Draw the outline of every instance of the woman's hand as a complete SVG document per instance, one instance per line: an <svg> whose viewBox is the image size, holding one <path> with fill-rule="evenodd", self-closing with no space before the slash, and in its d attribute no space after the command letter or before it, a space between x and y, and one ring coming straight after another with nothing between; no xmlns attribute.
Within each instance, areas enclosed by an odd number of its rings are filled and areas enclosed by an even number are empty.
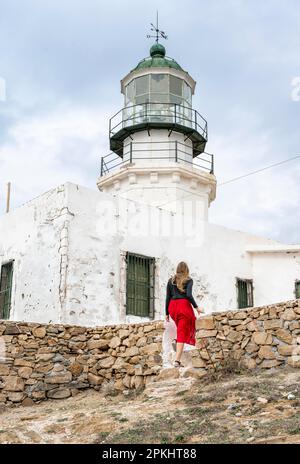
<svg viewBox="0 0 300 464"><path fill-rule="evenodd" d="M205 312L204 309L205 308L196 308L197 311L199 315L200 315L200 314Z"/></svg>

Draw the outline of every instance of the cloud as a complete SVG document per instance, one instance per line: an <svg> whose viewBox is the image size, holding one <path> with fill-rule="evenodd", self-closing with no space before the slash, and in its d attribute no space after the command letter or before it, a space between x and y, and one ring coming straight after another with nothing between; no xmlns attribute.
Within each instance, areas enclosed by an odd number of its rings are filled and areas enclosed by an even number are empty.
<svg viewBox="0 0 300 464"><path fill-rule="evenodd" d="M100 157L108 152L107 139L107 112L89 108L77 107L65 104L42 116L35 116L18 120L8 131L6 142L0 146L0 184L2 188L8 180L12 182L12 207L17 206L46 191L62 183L69 181L89 186L95 188L97 176L99 175ZM0 210L4 210L3 203Z"/></svg>

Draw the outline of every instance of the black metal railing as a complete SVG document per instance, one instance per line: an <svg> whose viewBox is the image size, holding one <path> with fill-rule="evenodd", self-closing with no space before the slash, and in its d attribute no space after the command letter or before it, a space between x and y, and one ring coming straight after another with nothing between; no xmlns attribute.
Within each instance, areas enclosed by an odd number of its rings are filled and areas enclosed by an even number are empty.
<svg viewBox="0 0 300 464"><path fill-rule="evenodd" d="M120 130L139 125L156 124L156 125L163 124L179 126L196 131L207 141L207 121L195 110L190 107L179 104L171 103L153 103L144 103L126 107L117 112L110 120L109 129L110 137L112 137L120 131Z"/></svg>
<svg viewBox="0 0 300 464"><path fill-rule="evenodd" d="M187 165L191 167L206 171L213 175L214 171L214 158L213 154L204 152L193 158L191 146L178 141L169 141L165 142L151 142L151 144L147 144L146 142L131 142L123 147L123 158L120 158L114 151L101 158L101 168L100 175L102 176L111 172L117 168L128 166L138 160L150 161L155 160L172 161Z"/></svg>

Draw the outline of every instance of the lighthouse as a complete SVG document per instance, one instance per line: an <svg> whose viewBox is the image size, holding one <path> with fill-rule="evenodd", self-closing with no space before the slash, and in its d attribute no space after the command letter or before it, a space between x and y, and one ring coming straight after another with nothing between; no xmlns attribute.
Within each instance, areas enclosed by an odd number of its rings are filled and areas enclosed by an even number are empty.
<svg viewBox="0 0 300 464"><path fill-rule="evenodd" d="M124 98L123 107L109 120L109 137L111 153L101 158L101 172L97 183L99 190L107 193L176 212L185 207L186 202L200 204L200 219L207 220L209 207L216 195L216 179L214 175L214 156L205 151L208 137L207 121L193 106L193 96L195 92L196 82L174 59L166 56L166 49L158 40L158 35L156 42L151 46L149 57L141 60L121 81L121 92Z"/></svg>

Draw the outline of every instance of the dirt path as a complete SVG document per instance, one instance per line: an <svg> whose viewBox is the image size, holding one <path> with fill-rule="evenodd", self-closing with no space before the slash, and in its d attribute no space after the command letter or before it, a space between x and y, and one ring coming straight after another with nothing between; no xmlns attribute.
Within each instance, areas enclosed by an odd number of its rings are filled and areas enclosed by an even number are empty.
<svg viewBox="0 0 300 464"><path fill-rule="evenodd" d="M0 443L300 443L300 370L286 369L274 372L237 374L212 382L183 378L154 382L139 394L130 393L115 396L94 391L86 391L65 400L52 400L28 407L6 408L0 415Z"/></svg>

